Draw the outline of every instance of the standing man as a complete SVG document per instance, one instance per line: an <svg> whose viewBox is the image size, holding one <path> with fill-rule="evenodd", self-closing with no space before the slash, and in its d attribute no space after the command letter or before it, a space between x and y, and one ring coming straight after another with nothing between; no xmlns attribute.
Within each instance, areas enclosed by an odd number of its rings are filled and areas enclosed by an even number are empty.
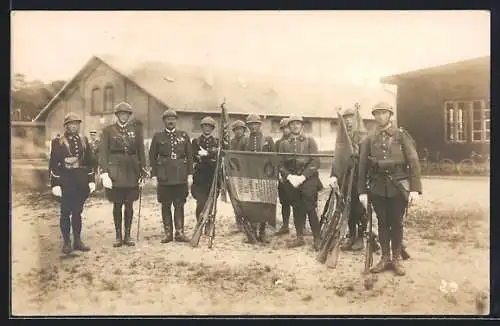
<svg viewBox="0 0 500 326"><path fill-rule="evenodd" d="M272 138L268 136L266 138L260 130L262 122L261 117L256 114L251 114L247 116L246 123L250 131L247 143L243 150L253 152L274 152L274 142ZM261 222L252 226L258 240L263 243L268 243L269 241L266 237L266 222ZM258 234L257 231L257 226L258 228Z"/></svg>
<svg viewBox="0 0 500 326"><path fill-rule="evenodd" d="M60 197L60 228L64 242L62 250L63 254L68 254L75 250L87 252L91 249L81 241L82 217L83 206L90 193L95 190L95 184L93 168L95 164L91 149L87 138L79 134L81 119L76 113L68 113L64 118L64 125L65 131L63 135L52 140L49 167L52 192L55 196ZM70 233L73 228L73 247L71 246Z"/></svg>
<svg viewBox="0 0 500 326"><path fill-rule="evenodd" d="M216 125L214 118L206 117L201 120L201 125L202 133L199 137L192 140L192 147L193 159L195 166L193 176L193 183L191 187L191 193L197 203L195 212L197 221L199 222L201 213L203 210L209 194L215 171L217 158L217 151L219 144L219 139L212 135Z"/></svg>
<svg viewBox="0 0 500 326"><path fill-rule="evenodd" d="M247 129L245 124L246 123L240 120L235 120L231 126L233 133L233 137L230 141L230 150L240 151L244 151L247 145L248 139L245 135ZM235 233L243 232L243 227L242 225L235 216Z"/></svg>
<svg viewBox="0 0 500 326"><path fill-rule="evenodd" d="M293 241L288 244L288 248L303 246L305 243L303 238L305 226L306 216L308 216L311 229L313 233L314 241L313 246L315 250L319 250L320 240L320 228L318 216L316 211L318 196L318 192L322 187L319 177L318 171L320 164L319 157L305 157L291 155L282 157L280 165L280 176L284 181L292 186L289 198L292 203L294 214L294 222L297 236ZM289 123L291 131L291 136L280 144L279 152L298 154L318 154L318 147L316 141L311 137L306 136L302 134L303 126L303 118L294 116L289 118Z"/></svg>
<svg viewBox="0 0 500 326"><path fill-rule="evenodd" d="M149 154L150 161L152 172L153 183L157 184L157 200L161 205L162 219L164 228L165 236L161 241L163 243L170 243L173 239L172 216L171 207L173 203L174 209L175 241L182 242L190 242L184 233L184 206L189 192L188 187L188 183L192 183L193 164L192 147L189 136L186 132L176 129L177 113L172 109L168 109L161 115L166 128L163 131L155 133L152 139Z"/></svg>
<svg viewBox="0 0 500 326"><path fill-rule="evenodd" d="M116 237L113 247L121 247L123 244L127 246L134 246L135 244L131 239L130 235L133 217L133 203L139 199L140 186L140 182L146 177L144 144L143 131L136 126L130 119L133 111L131 105L125 102L120 102L114 109L117 120L114 124L108 126L103 129L100 150L100 166L102 170L101 178L106 192L106 196L109 201L113 203L113 215ZM124 237L122 237L122 215L124 218ZM124 213L121 212L124 205Z"/></svg>
<svg viewBox="0 0 500 326"><path fill-rule="evenodd" d="M391 118L394 113L393 108L385 103L379 103L371 110L378 127L363 140L360 150L359 173L358 186L359 200L366 209L368 201L372 204L378 219L378 231L382 254L381 260L372 269L372 273L379 273L391 267L398 276L405 276L405 270L401 263L401 257L403 234L403 217L408 204L415 203L422 191L419 162L418 156L411 137L405 130L396 128L391 122Z"/></svg>
<svg viewBox="0 0 500 326"><path fill-rule="evenodd" d="M94 166L96 184L98 184L98 181L100 177L99 172L99 153L100 141L98 137L97 136L97 132L96 130L92 130L89 132L90 138L89 142L93 155L95 159L95 168Z"/></svg>
<svg viewBox="0 0 500 326"><path fill-rule="evenodd" d="M367 224L366 213L365 209L359 200L356 187L357 183L358 166L357 165L353 167L354 176L351 197L350 213L349 215L348 226L349 230L348 233L347 240L341 247L342 250L349 250L358 251L364 248L363 236L366 230ZM351 139L355 155L359 157L359 147L363 139L366 135L366 132L355 118L355 113L354 109L349 108L341 115L344 119L349 138ZM335 166L332 164L331 176L329 183L331 188L338 186L338 176L335 170Z"/></svg>
<svg viewBox="0 0 500 326"><path fill-rule="evenodd" d="M282 220L283 222L282 227L276 232L276 236L277 235L289 234L289 222L291 211L291 202L287 195L294 191L291 189L285 189L292 186L289 182L284 182L283 178L279 178L278 191L279 198L281 205ZM280 144L288 139L290 135L289 118L283 118L280 122L280 129L282 133L282 137L276 141L276 145L275 148L276 152L280 152Z"/></svg>

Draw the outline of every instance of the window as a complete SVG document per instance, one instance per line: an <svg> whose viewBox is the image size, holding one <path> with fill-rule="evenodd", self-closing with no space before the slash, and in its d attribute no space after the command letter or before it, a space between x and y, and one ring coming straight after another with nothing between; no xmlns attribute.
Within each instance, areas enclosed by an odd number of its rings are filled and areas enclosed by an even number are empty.
<svg viewBox="0 0 500 326"><path fill-rule="evenodd" d="M490 101L480 101L473 101L472 110L472 142L486 141L490 141Z"/></svg>
<svg viewBox="0 0 500 326"><path fill-rule="evenodd" d="M271 122L271 132L274 133L278 133L280 130L280 120L276 119L272 119Z"/></svg>
<svg viewBox="0 0 500 326"><path fill-rule="evenodd" d="M459 143L466 142L465 121L470 103L471 102L455 102L451 101L445 103L445 119L446 141L448 142Z"/></svg>
<svg viewBox="0 0 500 326"><path fill-rule="evenodd" d="M112 112L113 110L114 96L113 91L113 87L111 86L106 86L104 89L104 112Z"/></svg>
<svg viewBox="0 0 500 326"><path fill-rule="evenodd" d="M312 122L309 120L304 120L303 131L306 133L311 133L312 131Z"/></svg>
<svg viewBox="0 0 500 326"><path fill-rule="evenodd" d="M201 127L200 125L202 118L201 116L194 116L192 119L192 131L195 132L201 132Z"/></svg>
<svg viewBox="0 0 500 326"><path fill-rule="evenodd" d="M101 106L102 102L101 93L101 89L96 87L97 88L92 89L91 98L91 111L95 113L99 113L102 112L102 108Z"/></svg>

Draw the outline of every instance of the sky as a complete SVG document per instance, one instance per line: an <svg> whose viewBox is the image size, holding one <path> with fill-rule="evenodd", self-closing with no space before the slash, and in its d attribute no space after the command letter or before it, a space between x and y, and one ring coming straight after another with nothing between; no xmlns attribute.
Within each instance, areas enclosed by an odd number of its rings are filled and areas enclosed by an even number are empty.
<svg viewBox="0 0 500 326"><path fill-rule="evenodd" d="M60 79L67 80L77 73L93 54L112 54L138 60L160 60L173 63L204 65L229 69L241 72L254 72L317 83L340 82L368 85L378 84L380 77L490 54L490 15L488 11L454 11L210 11L159 12L149 11L85 11L12 11L11 16L12 73L23 73L30 79L38 79L46 82Z"/></svg>

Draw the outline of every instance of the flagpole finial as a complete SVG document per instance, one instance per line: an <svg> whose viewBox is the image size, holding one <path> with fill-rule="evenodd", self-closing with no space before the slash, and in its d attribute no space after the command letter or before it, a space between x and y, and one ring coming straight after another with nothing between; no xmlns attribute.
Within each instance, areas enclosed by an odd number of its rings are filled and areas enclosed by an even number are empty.
<svg viewBox="0 0 500 326"><path fill-rule="evenodd" d="M359 109L360 107L360 103L359 102L355 102L354 106L355 106L356 109Z"/></svg>

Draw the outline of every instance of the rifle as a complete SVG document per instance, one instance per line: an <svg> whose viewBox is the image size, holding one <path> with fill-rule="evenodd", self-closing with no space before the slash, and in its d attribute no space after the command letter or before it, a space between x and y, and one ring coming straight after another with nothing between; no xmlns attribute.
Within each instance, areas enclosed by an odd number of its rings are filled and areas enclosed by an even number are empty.
<svg viewBox="0 0 500 326"><path fill-rule="evenodd" d="M373 245L372 247L373 239L373 233L372 229L373 229L372 211L372 207L368 199L368 203L366 212L368 221L367 230L368 234L367 237L367 241L365 249L365 262L364 273L368 273L373 263Z"/></svg>
<svg viewBox="0 0 500 326"><path fill-rule="evenodd" d="M140 187L139 192L139 204L138 215L137 232L137 241L139 241L140 227L141 213L142 199L142 195L143 189L144 188Z"/></svg>

